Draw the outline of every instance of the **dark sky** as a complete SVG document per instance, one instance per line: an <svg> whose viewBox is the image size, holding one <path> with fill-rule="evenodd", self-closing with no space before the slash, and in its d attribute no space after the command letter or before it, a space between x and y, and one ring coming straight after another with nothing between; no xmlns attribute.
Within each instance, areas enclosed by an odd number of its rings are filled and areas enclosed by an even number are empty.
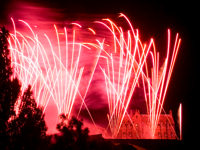
<svg viewBox="0 0 200 150"><path fill-rule="evenodd" d="M74 0L70 0L70 2L67 0L43 0L41 3L41 0L35 0L34 3L42 6L62 9L71 17L79 17L75 14L107 14L107 15L114 14L121 12L125 13L135 24L137 28L139 28L141 33L139 33L143 35L144 40L148 39L152 36L161 43L157 48L162 48L162 44L166 44L165 41L167 33L167 29L170 28L174 34L177 32L179 32L182 42L169 87L167 95L165 102L165 106L166 110L173 109L177 109L180 102L184 103L183 104L183 129L184 133L183 135L186 140L192 135L191 128L194 124L193 120L191 116L197 114L198 99L195 97L196 89L195 83L198 84L198 79L197 66L195 66L199 63L197 58L199 54L199 48L197 45L199 39L197 35L199 31L197 23L199 20L198 10L197 8L199 4L189 1L163 0L159 2L150 0L148 1L140 0L123 0L119 1L113 0L114 1L104 0L84 0L80 1ZM0 5L0 23L3 24L9 19L8 14L10 9L16 9L14 4L17 0L1 0Z"/></svg>

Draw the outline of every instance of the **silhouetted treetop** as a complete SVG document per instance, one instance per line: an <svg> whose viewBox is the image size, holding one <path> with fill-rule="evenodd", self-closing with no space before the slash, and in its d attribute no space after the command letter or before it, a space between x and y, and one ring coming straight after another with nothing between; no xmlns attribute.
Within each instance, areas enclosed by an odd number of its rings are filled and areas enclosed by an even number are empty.
<svg viewBox="0 0 200 150"><path fill-rule="evenodd" d="M39 149L40 146L43 141L46 137L46 132L47 128L45 123L44 116L42 109L38 106L37 105L33 96L33 94L31 90L31 86L28 86L27 90L24 93L21 100L19 107L19 113L16 117L10 124L10 128L12 129L11 135L12 135L17 138L15 138L13 139L15 148L17 147L20 149Z"/></svg>
<svg viewBox="0 0 200 150"><path fill-rule="evenodd" d="M8 43L7 39L9 35L9 32L4 28L6 27L0 27L0 136L1 140L0 141L0 145L1 149L6 149L6 148L9 144L9 134L8 132L9 128L8 129L9 123L9 119L13 116L15 116L15 112L14 108L15 104L18 99L20 91L20 85L18 79L14 78L12 78L12 71L11 64L10 55L8 47Z"/></svg>
<svg viewBox="0 0 200 150"><path fill-rule="evenodd" d="M53 148L54 149L71 149L76 150L87 149L88 139L88 135L89 131L88 128L83 128L83 124L82 121L78 120L77 118L73 117L72 118L68 120L68 117L63 114L60 115L61 122L57 124L57 129L61 133L55 136L56 142L56 143Z"/></svg>

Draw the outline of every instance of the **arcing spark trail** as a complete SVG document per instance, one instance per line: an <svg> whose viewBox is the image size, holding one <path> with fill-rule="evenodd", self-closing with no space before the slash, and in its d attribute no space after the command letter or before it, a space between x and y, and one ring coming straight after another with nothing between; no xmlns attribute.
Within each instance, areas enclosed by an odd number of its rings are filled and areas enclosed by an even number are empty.
<svg viewBox="0 0 200 150"><path fill-rule="evenodd" d="M77 23L70 23L73 27L69 29L65 27L62 30L54 24L54 35L48 35L42 32L38 34L34 30L26 21L19 20L28 30L24 33L18 31L12 18L14 32L10 34L9 43L11 52L12 66L14 70L14 76L17 76L22 82L22 93L29 84L31 84L37 104L43 106L45 110L50 100L53 100L57 107L58 113L64 113L70 117L75 103L77 99L81 100L79 113L84 105L93 123L95 124L94 119L87 106L85 100L87 94L95 72L96 68L100 67L103 76L105 80L106 92L109 110L108 115L108 126L111 130L112 138L116 137L122 124L125 115L129 116L128 111L128 107L132 98L136 86L140 84L139 80L142 80L146 104L152 131L151 134L153 138L159 119L159 117L163 109L163 105L178 52L181 40L177 34L172 51L170 46L171 41L170 30L168 30L168 41L167 54L164 63L160 65L159 53L156 51L154 39L152 38L146 43L141 41L138 29L134 29L129 19L124 14L120 14L130 28L126 31L116 23L110 19L104 19L95 23L107 29L103 29L108 35L100 39L98 33L91 27L83 29L81 25ZM87 41L82 41L80 32L85 30L93 36ZM81 61L91 61L90 66L86 65ZM151 57L151 64L146 60ZM103 64L98 62L103 60ZM87 78L85 78L84 74L87 74ZM32 34L27 34L29 32Z"/></svg>

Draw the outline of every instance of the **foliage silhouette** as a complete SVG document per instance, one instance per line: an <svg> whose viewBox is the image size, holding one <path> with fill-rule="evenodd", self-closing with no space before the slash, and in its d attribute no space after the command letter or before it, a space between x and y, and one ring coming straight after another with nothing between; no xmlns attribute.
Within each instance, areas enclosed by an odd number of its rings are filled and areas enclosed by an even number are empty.
<svg viewBox="0 0 200 150"><path fill-rule="evenodd" d="M96 139L89 136L89 132L88 128L83 128L83 122L74 117L69 120L68 121L68 117L63 114L60 115L61 122L57 124L57 129L60 133L53 135L46 135L47 128L45 123L43 109L37 106L30 85L21 97L20 89L21 87L17 78L12 77L12 70L10 57L10 53L8 47L8 43L7 39L10 33L4 27L0 27L0 149L12 149L35 150L43 149L76 150L113 150L117 150L129 148L129 147L117 144L117 146L111 142L106 140L101 137ZM16 115L15 106L17 100L19 103L18 112Z"/></svg>
<svg viewBox="0 0 200 150"><path fill-rule="evenodd" d="M13 144L13 148L24 149L42 149L42 146L45 141L47 128L45 123L44 116L42 109L43 108L38 107L32 94L31 90L31 86L30 85L24 93L21 100L19 108L19 114L11 121L10 126Z"/></svg>
<svg viewBox="0 0 200 150"><path fill-rule="evenodd" d="M20 85L18 79L12 77L12 70L11 65L10 56L8 48L8 43L7 39L9 35L9 32L4 28L6 27L0 27L0 138L1 138L0 142L0 146L3 150L4 149L9 145L9 140L10 140L8 132L8 128L9 120L11 117L15 115L14 107L17 100L19 96L20 92Z"/></svg>
<svg viewBox="0 0 200 150"><path fill-rule="evenodd" d="M31 87L30 85L21 97L19 96L21 95L20 90L21 86L17 78L14 79L11 65L10 52L8 48L8 41L9 33L4 27L0 27L0 149L40 149L42 148L41 144L45 142L46 136L46 132L47 128L44 120L44 116L42 108L37 107L35 100L32 95ZM19 108L19 112L20 113L16 114L15 109L16 105L15 105L17 101L20 102Z"/></svg>
<svg viewBox="0 0 200 150"><path fill-rule="evenodd" d="M68 117L63 114L60 115L61 122L57 124L57 128L60 133L56 135L55 136L56 143L52 146L52 149L63 149L76 150L87 149L87 145L88 135L89 131L88 128L84 128L83 130L83 124L81 120L80 122L77 118L73 117L69 120L66 118Z"/></svg>

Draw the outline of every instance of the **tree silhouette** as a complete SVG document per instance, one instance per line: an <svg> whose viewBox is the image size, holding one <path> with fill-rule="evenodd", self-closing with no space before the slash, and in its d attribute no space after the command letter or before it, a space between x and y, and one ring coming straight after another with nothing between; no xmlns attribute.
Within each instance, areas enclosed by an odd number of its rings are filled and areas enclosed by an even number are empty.
<svg viewBox="0 0 200 150"><path fill-rule="evenodd" d="M88 134L89 132L88 128L84 128L83 130L83 125L82 121L78 120L77 118L73 117L69 120L67 118L63 113L61 116L60 114L61 121L57 126L57 128L60 133L61 134L56 135L56 143L53 148L54 149L63 149L76 150L87 149L88 138Z"/></svg>
<svg viewBox="0 0 200 150"><path fill-rule="evenodd" d="M27 90L23 94L23 96L19 98L20 92L21 87L17 78L13 78L12 73L11 63L7 40L9 33L4 27L0 27L0 149L13 149L34 150L41 149L78 150L98 150L102 149L106 150L117 149L117 150L130 148L130 145L120 146L116 146L110 142L105 141L103 138L96 140L90 140L88 135L89 131L88 128L83 128L83 122L74 117L69 120L64 114L60 115L61 121L57 126L59 133L54 135L56 142L48 144L53 136L46 136L46 131L47 129L44 118L44 114L42 108L38 107L36 103L31 90L31 86L28 86ZM15 113L15 104L17 100L20 100L19 108L18 109L18 114Z"/></svg>
<svg viewBox="0 0 200 150"><path fill-rule="evenodd" d="M4 28L6 27L0 27L0 136L1 140L0 141L0 145L1 149L5 149L7 146L9 142L8 128L9 120L11 117L15 115L14 106L19 96L20 90L20 85L18 79L12 77L12 70L11 65L10 56L8 48L8 43L7 39L9 35L9 32Z"/></svg>
<svg viewBox="0 0 200 150"><path fill-rule="evenodd" d="M32 94L31 90L31 86L30 85L24 93L19 107L19 114L16 118L11 121L10 125L10 129L12 129L11 134L13 138L12 140L14 144L13 145L13 149L29 149L27 150L34 149L42 149L43 144L44 140L45 140L47 127L46 126L43 113L42 108L38 107Z"/></svg>

